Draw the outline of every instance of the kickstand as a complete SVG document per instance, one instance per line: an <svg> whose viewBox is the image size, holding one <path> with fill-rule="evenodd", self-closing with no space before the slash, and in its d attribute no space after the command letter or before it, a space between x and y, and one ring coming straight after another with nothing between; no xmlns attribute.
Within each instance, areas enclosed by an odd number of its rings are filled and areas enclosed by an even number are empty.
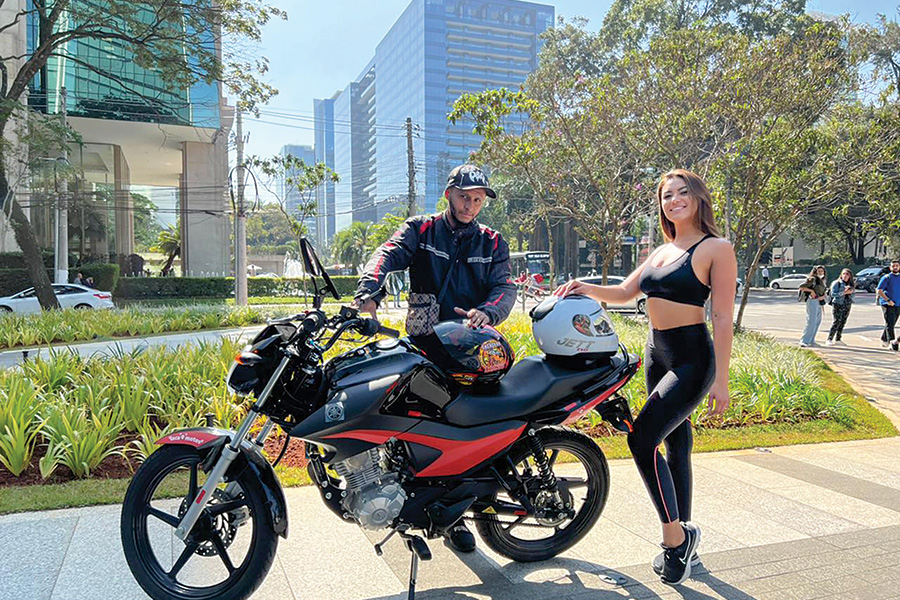
<svg viewBox="0 0 900 600"><path fill-rule="evenodd" d="M408 595L407 600L415 600L415 590L417 578L419 560L427 561L432 559L432 555L424 539L418 536L400 533L401 537L405 540L407 547L411 553L411 560Z"/></svg>

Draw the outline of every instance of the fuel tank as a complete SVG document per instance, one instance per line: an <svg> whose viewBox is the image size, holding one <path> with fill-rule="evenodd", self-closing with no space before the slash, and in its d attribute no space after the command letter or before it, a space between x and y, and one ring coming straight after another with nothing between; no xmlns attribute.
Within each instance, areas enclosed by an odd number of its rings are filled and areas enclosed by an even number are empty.
<svg viewBox="0 0 900 600"><path fill-rule="evenodd" d="M373 443L382 436L374 435L372 443L357 438L337 444L327 439L348 431L405 432L424 419L442 420L444 407L455 397L454 385L424 356L403 340L380 340L352 350L333 359L325 367L326 403L292 429L291 435L321 445L330 451L328 462L341 460L383 442Z"/></svg>

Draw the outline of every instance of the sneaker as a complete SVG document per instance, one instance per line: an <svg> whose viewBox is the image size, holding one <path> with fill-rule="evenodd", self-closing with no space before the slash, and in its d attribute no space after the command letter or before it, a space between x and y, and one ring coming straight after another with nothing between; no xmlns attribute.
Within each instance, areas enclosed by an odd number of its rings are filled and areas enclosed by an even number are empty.
<svg viewBox="0 0 900 600"><path fill-rule="evenodd" d="M889 347L890 343L889 341L883 340L881 342L883 348L885 348Z"/></svg>
<svg viewBox="0 0 900 600"><path fill-rule="evenodd" d="M897 341L894 341L890 342L890 347L892 351L896 352L900 351L900 343L899 345Z"/></svg>
<svg viewBox="0 0 900 600"><path fill-rule="evenodd" d="M663 571L665 552L661 552L652 560L652 568L655 574L661 575ZM695 552L692 556L690 562L692 569L700 566L701 562L699 555Z"/></svg>
<svg viewBox="0 0 900 600"><path fill-rule="evenodd" d="M464 523L459 523L451 528L445 535L446 540L452 548L460 552L469 553L475 550L476 544L474 535Z"/></svg>
<svg viewBox="0 0 900 600"><path fill-rule="evenodd" d="M675 548L664 548L663 557L663 570L659 580L663 583L669 585L680 585L690 577L691 573L692 561L691 557L695 554L700 541L701 533L700 528L694 524L689 522L681 524L685 534L685 540L681 545Z"/></svg>
<svg viewBox="0 0 900 600"><path fill-rule="evenodd" d="M834 346L835 344L834 340L828 339L825 344L828 347Z"/></svg>
<svg viewBox="0 0 900 600"><path fill-rule="evenodd" d="M809 345L804 342L800 342L798 347L805 348L809 347Z"/></svg>

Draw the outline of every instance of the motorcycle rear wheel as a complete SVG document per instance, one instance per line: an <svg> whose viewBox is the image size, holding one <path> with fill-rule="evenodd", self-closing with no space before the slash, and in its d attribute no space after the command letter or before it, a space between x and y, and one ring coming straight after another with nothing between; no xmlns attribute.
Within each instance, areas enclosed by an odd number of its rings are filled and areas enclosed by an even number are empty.
<svg viewBox="0 0 900 600"><path fill-rule="evenodd" d="M249 597L263 581L274 559L278 542L260 485L256 485L249 469L237 475L232 495L226 494L222 485L217 490L185 543L173 535L180 516L195 498L202 484L201 454L194 447L170 444L154 452L137 471L126 493L121 518L121 535L125 557L133 576L145 592L155 600L243 600ZM236 547L246 547L246 552L237 564L228 549L242 537ZM223 580L207 585L215 572L226 575ZM241 536L248 527L250 535ZM169 543L171 547L169 554L165 551Z"/></svg>
<svg viewBox="0 0 900 600"><path fill-rule="evenodd" d="M533 517L512 520L508 517L501 518L496 515L480 515L476 523L477 531L488 546L498 553L518 562L530 562L547 560L565 551L583 538L598 520L605 506L609 489L609 474L608 465L602 451L590 437L570 429L558 427L547 427L538 431L560 486L560 491L567 490L570 498L583 495L583 500L573 519L566 519L564 524L546 524L546 533L553 532L549 537L538 539L529 539L516 536L513 530L523 525L529 529L518 529L533 532L541 523ZM528 444L521 443L510 451L510 457L520 473L529 466L533 456ZM581 466L586 477L568 477L565 473L567 469L555 460L561 453L574 458Z"/></svg>

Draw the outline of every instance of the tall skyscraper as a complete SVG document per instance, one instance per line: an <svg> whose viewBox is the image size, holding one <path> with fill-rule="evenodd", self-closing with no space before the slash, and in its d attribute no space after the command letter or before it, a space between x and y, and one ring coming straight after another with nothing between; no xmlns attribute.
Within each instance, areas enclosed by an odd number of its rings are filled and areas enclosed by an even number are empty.
<svg viewBox="0 0 900 600"><path fill-rule="evenodd" d="M376 48L375 56L356 81L335 96L335 116L331 122L316 120L317 137L330 127L335 137L335 169L346 183L339 184L337 231L349 225L350 219L342 218L351 207L353 220L379 220L391 207L406 206L408 185L408 160L405 118L410 117L415 125L413 148L418 211L433 212L442 193L449 170L467 160L470 152L478 148L482 139L471 133L472 122L461 121L454 125L445 118L460 94L502 88L517 89L537 65L541 33L554 24L553 6L515 0L413 0Z"/></svg>
<svg viewBox="0 0 900 600"><path fill-rule="evenodd" d="M295 174L288 171L279 183L279 194L287 210L291 214L297 213L303 203L316 200L315 193L301 196L296 187L288 183L287 178ZM281 148L280 155L285 156L290 155L303 161L307 165L312 167L316 162L314 147L306 145L286 145ZM313 216L305 220L307 230L312 239L318 242L317 219Z"/></svg>
<svg viewBox="0 0 900 600"><path fill-rule="evenodd" d="M335 99L341 92L337 92L332 98L314 100L315 137L314 146L316 163L324 163L326 167L334 169L335 130L334 123L334 109ZM335 183L327 181L316 190L317 209L317 231L325 232L325 236L320 242L330 240L335 232Z"/></svg>

